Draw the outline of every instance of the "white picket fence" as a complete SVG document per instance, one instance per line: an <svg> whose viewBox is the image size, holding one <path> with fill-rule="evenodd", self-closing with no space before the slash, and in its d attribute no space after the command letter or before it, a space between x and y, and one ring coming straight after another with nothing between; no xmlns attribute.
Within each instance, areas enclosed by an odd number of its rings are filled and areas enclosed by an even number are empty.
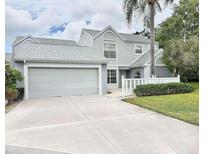
<svg viewBox="0 0 205 154"><path fill-rule="evenodd" d="M135 93L133 91L137 85L153 84L168 83L180 82L180 76L178 75L177 77L173 77L161 78L154 77L150 78L124 78L124 76L122 76L122 97L132 95Z"/></svg>

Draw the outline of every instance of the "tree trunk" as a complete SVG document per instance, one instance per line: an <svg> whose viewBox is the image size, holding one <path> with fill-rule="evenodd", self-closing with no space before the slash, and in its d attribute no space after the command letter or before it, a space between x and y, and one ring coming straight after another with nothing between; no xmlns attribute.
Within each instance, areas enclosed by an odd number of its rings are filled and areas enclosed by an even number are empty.
<svg viewBox="0 0 205 154"><path fill-rule="evenodd" d="M154 16L155 14L154 9L154 5L152 4L150 4L150 42L151 40L150 45L151 59L151 78L153 74L154 75L155 75L154 70Z"/></svg>

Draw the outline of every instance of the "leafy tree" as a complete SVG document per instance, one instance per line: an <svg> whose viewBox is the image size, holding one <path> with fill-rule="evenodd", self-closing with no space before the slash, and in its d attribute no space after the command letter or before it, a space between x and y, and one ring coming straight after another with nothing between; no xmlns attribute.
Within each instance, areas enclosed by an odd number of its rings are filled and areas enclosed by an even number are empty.
<svg viewBox="0 0 205 154"><path fill-rule="evenodd" d="M150 36L150 32L145 29L141 31L137 31L133 34L138 35L140 35L148 38L149 40Z"/></svg>
<svg viewBox="0 0 205 154"><path fill-rule="evenodd" d="M7 61L5 64L5 88L8 89L16 89L16 87L17 83L23 80L23 76L22 76L21 72L12 67Z"/></svg>
<svg viewBox="0 0 205 154"><path fill-rule="evenodd" d="M156 41L158 41L160 46L160 47L164 48L171 38L172 39L182 39L186 40L190 38L190 37L194 35L199 36L199 4L198 0L180 0L179 5L174 7L174 11L173 15L160 24L158 28L156 28Z"/></svg>
<svg viewBox="0 0 205 154"><path fill-rule="evenodd" d="M149 24L150 34L150 38L151 42L150 42L151 60L151 75L154 75L154 18L156 13L156 9L159 9L157 10L161 11L161 7L159 3L159 0L124 0L123 6L123 10L124 10L127 22L130 23L132 22L133 15L138 14L145 14L146 17L147 15L149 20L150 20ZM164 0L166 5L167 4L172 2L175 0ZM146 13L149 12L149 15Z"/></svg>
<svg viewBox="0 0 205 154"><path fill-rule="evenodd" d="M170 71L174 73L175 77L179 73L181 77L186 78L184 77L188 78L190 77L186 75L189 74L193 76L193 74L196 78L198 77L199 63L199 46L198 41L199 41L197 36L195 36L191 37L186 41L183 40L185 39L179 39L171 40L167 43L165 48L164 50L163 61L168 67Z"/></svg>

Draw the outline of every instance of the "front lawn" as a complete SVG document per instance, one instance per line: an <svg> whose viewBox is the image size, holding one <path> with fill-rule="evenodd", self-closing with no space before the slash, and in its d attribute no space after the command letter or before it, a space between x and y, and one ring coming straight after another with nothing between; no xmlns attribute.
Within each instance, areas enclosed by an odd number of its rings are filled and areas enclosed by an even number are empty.
<svg viewBox="0 0 205 154"><path fill-rule="evenodd" d="M195 89L192 93L180 94L167 95L157 96L152 96L138 97L123 99L123 101L137 105L166 115L197 125L199 125L199 83L186 83L190 85Z"/></svg>

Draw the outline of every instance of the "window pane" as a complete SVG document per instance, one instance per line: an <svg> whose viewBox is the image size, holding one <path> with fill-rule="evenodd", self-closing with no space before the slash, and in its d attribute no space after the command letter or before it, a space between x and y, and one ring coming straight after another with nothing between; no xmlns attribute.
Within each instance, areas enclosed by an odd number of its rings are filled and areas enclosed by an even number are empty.
<svg viewBox="0 0 205 154"><path fill-rule="evenodd" d="M107 77L107 83L110 83L110 77Z"/></svg>
<svg viewBox="0 0 205 154"><path fill-rule="evenodd" d="M107 58L116 58L116 42L115 41L105 40L104 41L104 56Z"/></svg>
<svg viewBox="0 0 205 154"><path fill-rule="evenodd" d="M116 83L116 77L111 77L111 83Z"/></svg>
<svg viewBox="0 0 205 154"><path fill-rule="evenodd" d="M116 70L111 70L111 75L112 77L116 77Z"/></svg>
<svg viewBox="0 0 205 154"><path fill-rule="evenodd" d="M111 70L107 70L107 83L110 84L115 84L117 80L116 77L116 70L110 69Z"/></svg>
<svg viewBox="0 0 205 154"><path fill-rule="evenodd" d="M135 53L142 53L142 49L135 49Z"/></svg>
<svg viewBox="0 0 205 154"><path fill-rule="evenodd" d="M110 76L111 74L111 70L107 70L107 76Z"/></svg>
<svg viewBox="0 0 205 154"><path fill-rule="evenodd" d="M114 51L104 51L104 56L107 58L116 58L116 52Z"/></svg>

